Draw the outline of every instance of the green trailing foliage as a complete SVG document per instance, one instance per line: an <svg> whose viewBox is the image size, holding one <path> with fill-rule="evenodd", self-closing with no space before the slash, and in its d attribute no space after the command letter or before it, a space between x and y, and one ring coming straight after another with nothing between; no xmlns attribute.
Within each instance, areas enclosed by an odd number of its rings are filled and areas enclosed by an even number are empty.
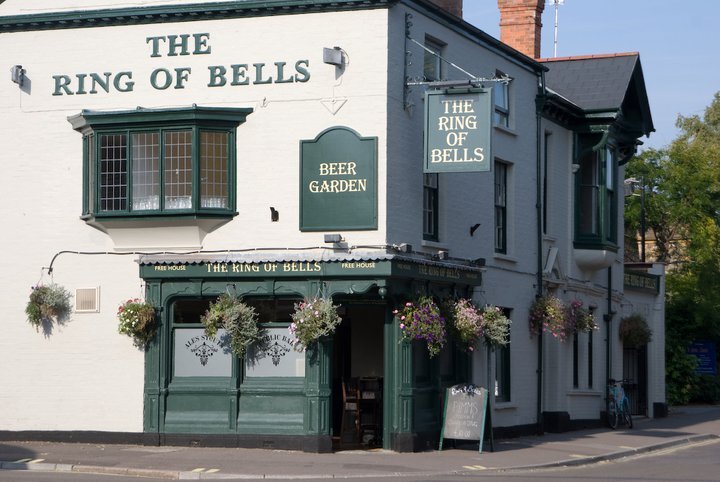
<svg viewBox="0 0 720 482"><path fill-rule="evenodd" d="M320 338L330 336L334 333L337 326L342 320L337 311L338 306L332 304L332 299L320 297L318 298L306 299L301 302L294 305L295 311L291 316L293 321L289 327L289 332L294 338L294 345L297 350L303 351L319 340Z"/></svg>
<svg viewBox="0 0 720 482"><path fill-rule="evenodd" d="M154 306L148 302L137 299L129 299L118 307L117 316L119 323L118 328L118 332L126 335L132 338L135 345L140 348L145 348L150 341L154 338L158 327L156 312Z"/></svg>
<svg viewBox="0 0 720 482"><path fill-rule="evenodd" d="M59 323L64 320L69 314L71 310L71 295L68 290L61 286L53 283L48 285L41 285L33 286L25 311L29 323L38 330L45 323L51 326L53 322Z"/></svg>
<svg viewBox="0 0 720 482"><path fill-rule="evenodd" d="M208 311L201 318L207 336L215 337L219 329L226 330L232 352L239 357L245 357L248 346L262 339L262 331L258 325L258 316L254 308L244 303L237 297L224 293L214 302L210 304Z"/></svg>

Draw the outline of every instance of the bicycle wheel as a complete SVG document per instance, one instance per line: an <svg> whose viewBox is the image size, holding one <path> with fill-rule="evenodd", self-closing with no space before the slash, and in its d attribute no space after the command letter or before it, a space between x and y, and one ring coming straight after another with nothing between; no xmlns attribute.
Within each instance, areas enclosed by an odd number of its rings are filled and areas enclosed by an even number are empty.
<svg viewBox="0 0 720 482"><path fill-rule="evenodd" d="M633 428L633 424L632 417L630 410L629 402L627 398L626 397L623 401L623 415L624 421L628 428Z"/></svg>
<svg viewBox="0 0 720 482"><path fill-rule="evenodd" d="M608 404L607 419L608 424L612 429L616 429L618 422L618 413L616 403L614 399L611 399Z"/></svg>

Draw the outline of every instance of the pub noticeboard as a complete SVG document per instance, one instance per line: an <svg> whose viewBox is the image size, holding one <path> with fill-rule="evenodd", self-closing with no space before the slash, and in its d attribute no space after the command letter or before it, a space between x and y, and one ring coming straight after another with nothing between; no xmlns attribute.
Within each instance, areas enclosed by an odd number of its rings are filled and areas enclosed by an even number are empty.
<svg viewBox="0 0 720 482"><path fill-rule="evenodd" d="M442 450L443 439L474 440L479 441L479 452L482 452L483 440L484 436L488 401L488 390L474 385L460 384L446 389L442 428L440 436L439 450Z"/></svg>

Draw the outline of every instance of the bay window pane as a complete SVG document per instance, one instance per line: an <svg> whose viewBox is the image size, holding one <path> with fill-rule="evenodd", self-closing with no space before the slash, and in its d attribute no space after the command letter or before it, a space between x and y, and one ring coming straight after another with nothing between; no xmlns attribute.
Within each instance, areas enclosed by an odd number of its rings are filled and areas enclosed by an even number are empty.
<svg viewBox="0 0 720 482"><path fill-rule="evenodd" d="M192 132L188 129L183 131L169 131L164 133L165 162L164 197L165 209L169 210L180 209L192 209Z"/></svg>
<svg viewBox="0 0 720 482"><path fill-rule="evenodd" d="M600 178L599 173L599 164L596 152L592 152L585 155L581 161L580 213L579 220L581 234L590 234L595 235L599 234L599 225L600 221L599 210L599 192L600 188L599 183Z"/></svg>
<svg viewBox="0 0 720 482"><path fill-rule="evenodd" d="M137 133L132 135L132 157L133 161L132 174L133 190L131 210L156 210L160 208L160 184L159 135L155 132L148 133Z"/></svg>
<svg viewBox="0 0 720 482"><path fill-rule="evenodd" d="M99 210L104 211L121 211L127 209L127 135L121 134L100 135L99 171Z"/></svg>
<svg viewBox="0 0 720 482"><path fill-rule="evenodd" d="M228 132L219 132L203 131L200 135L201 150L200 155L200 175L201 179L200 194L201 208L228 208Z"/></svg>

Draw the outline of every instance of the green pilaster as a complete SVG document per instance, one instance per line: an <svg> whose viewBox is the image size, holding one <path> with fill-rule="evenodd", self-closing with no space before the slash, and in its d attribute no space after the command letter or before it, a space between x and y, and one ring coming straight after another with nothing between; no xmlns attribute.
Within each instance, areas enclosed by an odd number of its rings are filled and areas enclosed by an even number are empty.
<svg viewBox="0 0 720 482"><path fill-rule="evenodd" d="M160 348L163 337L160 335L164 325L163 319L165 315L161 307L157 313L160 323L160 327L155 338L149 345L145 353L144 392L143 431L147 433L156 433L160 432L161 422L161 405L163 404L160 380L161 362L161 352ZM146 300L157 307L161 306L161 282L153 282L147 284L146 291Z"/></svg>
<svg viewBox="0 0 720 482"><path fill-rule="evenodd" d="M331 410L331 387L332 375L331 370L333 345L331 338L324 338L307 350L306 363L305 385L304 428L306 434L312 436L318 441L320 451L329 451L332 445L331 438L332 423Z"/></svg>

